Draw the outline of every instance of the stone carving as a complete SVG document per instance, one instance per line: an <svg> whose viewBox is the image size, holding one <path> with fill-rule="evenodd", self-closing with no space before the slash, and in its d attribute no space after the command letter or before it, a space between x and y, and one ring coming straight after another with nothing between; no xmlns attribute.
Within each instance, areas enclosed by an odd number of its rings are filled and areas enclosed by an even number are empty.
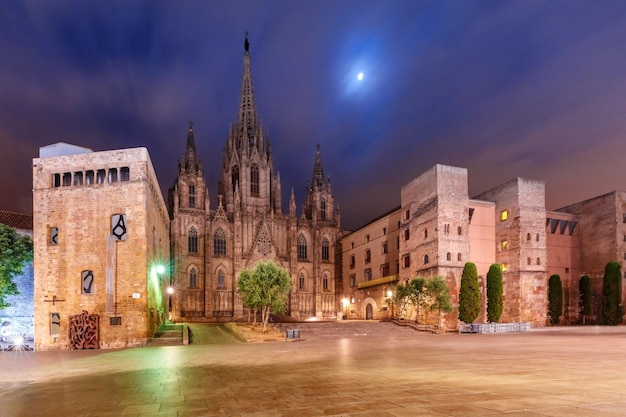
<svg viewBox="0 0 626 417"><path fill-rule="evenodd" d="M69 341L70 349L74 350L79 349L97 349L99 346L98 340L99 328L99 314L90 314L85 309L79 314L69 316Z"/></svg>

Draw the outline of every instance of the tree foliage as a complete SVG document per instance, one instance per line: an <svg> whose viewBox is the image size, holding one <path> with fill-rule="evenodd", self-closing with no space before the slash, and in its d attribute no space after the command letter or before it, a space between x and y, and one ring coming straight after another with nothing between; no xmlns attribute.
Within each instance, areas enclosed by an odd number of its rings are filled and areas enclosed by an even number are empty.
<svg viewBox="0 0 626 417"><path fill-rule="evenodd" d="M412 304L416 311L416 322L418 322L424 308L428 308L429 304L429 297L427 293L427 282L426 278L422 277L416 277L410 281L408 285L409 289L409 296Z"/></svg>
<svg viewBox="0 0 626 417"><path fill-rule="evenodd" d="M622 290L621 283L621 270L619 262L613 261L606 264L603 281L603 290L602 323L606 325L616 325L621 323L623 315L621 297Z"/></svg>
<svg viewBox="0 0 626 417"><path fill-rule="evenodd" d="M503 287L501 266L498 264L492 264L489 269L487 276L487 321L490 322L497 323L502 315L503 307Z"/></svg>
<svg viewBox="0 0 626 417"><path fill-rule="evenodd" d="M33 244L30 237L18 234L14 229L0 223L0 310L10 306L6 301L6 296L19 294L17 287L12 278L22 273L25 263L33 260Z"/></svg>
<svg viewBox="0 0 626 417"><path fill-rule="evenodd" d="M559 324L562 313L563 307L563 295L562 284L560 276L555 274L555 275L550 276L548 286L548 312L549 316L550 324Z"/></svg>
<svg viewBox="0 0 626 417"><path fill-rule="evenodd" d="M440 324L441 317L441 313L445 312L448 313L453 311L453 308L450 296L450 290L445 280L441 277L434 277L426 280L425 290L427 297L426 297L429 301L429 311L438 311L438 324Z"/></svg>
<svg viewBox="0 0 626 417"><path fill-rule="evenodd" d="M593 299L590 276L586 275L580 278L579 285L580 309L580 313L583 317L583 325L584 323L584 317L591 314L591 310Z"/></svg>
<svg viewBox="0 0 626 417"><path fill-rule="evenodd" d="M391 308L395 305L396 309L396 318L399 319L404 318L410 308L412 304L412 293L411 295L412 288L408 285L398 284L392 293L391 297L387 298L387 303Z"/></svg>
<svg viewBox="0 0 626 417"><path fill-rule="evenodd" d="M283 313L286 309L286 304L291 286L291 280L288 272L271 261L265 262L261 261L251 270L245 269L241 271L237 285L244 306L261 311L262 323L262 332L266 331L268 321L271 313Z"/></svg>
<svg viewBox="0 0 626 417"><path fill-rule="evenodd" d="M459 295L459 313L458 318L463 322L469 324L474 322L480 313L480 292L477 269L474 263L469 262L465 264L462 274Z"/></svg>

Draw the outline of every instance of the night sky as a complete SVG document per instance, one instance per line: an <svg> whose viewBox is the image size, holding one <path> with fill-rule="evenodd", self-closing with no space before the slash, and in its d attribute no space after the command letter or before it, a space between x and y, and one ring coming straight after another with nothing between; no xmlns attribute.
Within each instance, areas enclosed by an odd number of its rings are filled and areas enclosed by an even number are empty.
<svg viewBox="0 0 626 417"><path fill-rule="evenodd" d="M188 122L193 119L197 147L203 163L213 209L217 201L217 183L227 132L238 111L245 34L248 30L257 111L270 138L275 166L281 175L283 210L287 212L290 190L294 188L299 215L307 182L311 180L316 144L320 143L325 173L330 178L345 228L355 228L400 204L400 187L437 163L469 168L470 197L518 176L546 181L548 210L618 189L626 191L626 1L531 0L509 1L344 1L5 1L0 2L0 209L29 213L32 209L32 157L37 157L39 147L61 141L98 150L147 146L164 193L173 183L185 145Z"/></svg>

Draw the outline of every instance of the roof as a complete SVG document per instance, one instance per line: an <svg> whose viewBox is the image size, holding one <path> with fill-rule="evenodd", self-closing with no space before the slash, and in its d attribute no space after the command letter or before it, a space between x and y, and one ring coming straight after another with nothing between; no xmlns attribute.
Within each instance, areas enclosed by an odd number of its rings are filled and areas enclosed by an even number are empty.
<svg viewBox="0 0 626 417"><path fill-rule="evenodd" d="M8 211L4 211L0 210L0 223L15 229L26 230L33 230L33 216L29 214L17 213Z"/></svg>

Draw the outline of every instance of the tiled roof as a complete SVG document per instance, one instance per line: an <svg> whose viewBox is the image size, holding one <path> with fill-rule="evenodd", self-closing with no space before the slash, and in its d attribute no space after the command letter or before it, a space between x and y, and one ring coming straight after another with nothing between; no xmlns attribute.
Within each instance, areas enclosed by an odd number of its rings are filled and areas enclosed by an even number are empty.
<svg viewBox="0 0 626 417"><path fill-rule="evenodd" d="M28 230L33 230L33 216L29 214L17 213L8 211L4 211L0 210L0 223L15 229Z"/></svg>

